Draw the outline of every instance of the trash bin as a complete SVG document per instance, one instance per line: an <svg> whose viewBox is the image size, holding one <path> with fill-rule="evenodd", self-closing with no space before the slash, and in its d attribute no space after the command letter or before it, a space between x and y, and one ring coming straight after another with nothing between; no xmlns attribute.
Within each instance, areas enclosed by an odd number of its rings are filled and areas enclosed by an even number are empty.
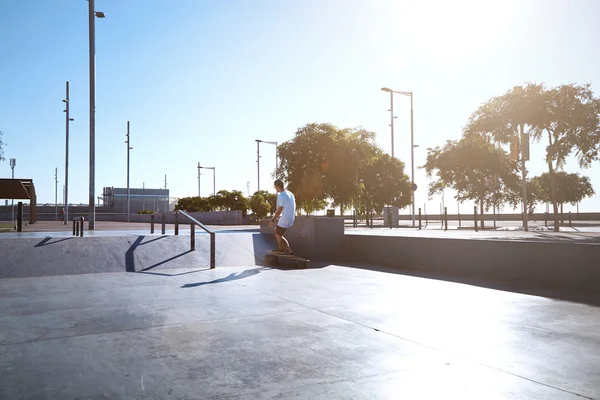
<svg viewBox="0 0 600 400"><path fill-rule="evenodd" d="M335 210L331 209L328 209L327 212L327 217L334 217L335 215Z"/></svg>

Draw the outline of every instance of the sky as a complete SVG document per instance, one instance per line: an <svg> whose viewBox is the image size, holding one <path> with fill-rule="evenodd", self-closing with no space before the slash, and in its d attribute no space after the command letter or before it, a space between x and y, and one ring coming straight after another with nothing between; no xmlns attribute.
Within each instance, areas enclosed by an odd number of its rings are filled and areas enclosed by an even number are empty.
<svg viewBox="0 0 600 400"><path fill-rule="evenodd" d="M281 143L291 139L298 128L310 122L327 122L342 128L359 126L377 133L377 142L384 151L390 152L389 97L380 87L414 92L415 161L416 205L437 213L442 198L428 199L424 164L428 147L442 145L448 140L459 139L470 114L482 103L516 85L535 82L553 86L569 83L589 83L600 97L600 3L596 0L303 0L238 0L216 1L191 0L96 0L94 8L107 16L96 21L96 196L101 196L104 186L126 187L126 126L130 120L131 147L130 187L162 188L166 182L172 198L198 195L198 165L216 168L216 190L257 190L256 139ZM84 0L1 0L0 9L0 129L3 133L5 161L0 162L0 177L11 177L9 158L16 158L15 178L33 178L39 203L55 203L55 168L57 168L59 203L65 176L65 81L70 81L70 123L69 202L87 204L89 187L89 95L88 2ZM410 98L395 97L395 155L410 169ZM272 190L271 173L275 165L275 147L261 144L261 189ZM546 172L544 143L532 143L529 175ZM600 162L583 171L570 159L565 170L589 176L600 193ZM201 170L201 196L212 194L212 170ZM600 211L600 195L581 203L580 211ZM456 212L457 204L448 190L444 200L449 212Z"/></svg>

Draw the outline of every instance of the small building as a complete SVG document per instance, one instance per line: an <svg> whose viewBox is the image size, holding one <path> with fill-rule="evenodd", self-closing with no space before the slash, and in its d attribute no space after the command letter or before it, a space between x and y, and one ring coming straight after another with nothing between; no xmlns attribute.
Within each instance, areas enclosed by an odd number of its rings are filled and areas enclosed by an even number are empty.
<svg viewBox="0 0 600 400"><path fill-rule="evenodd" d="M173 207L170 203L169 193L169 189L132 188L129 188L129 194L130 214L135 214L139 211L144 210L149 210L158 213L171 211ZM117 213L121 213L125 214L127 211L127 188L103 187L103 207L112 208Z"/></svg>

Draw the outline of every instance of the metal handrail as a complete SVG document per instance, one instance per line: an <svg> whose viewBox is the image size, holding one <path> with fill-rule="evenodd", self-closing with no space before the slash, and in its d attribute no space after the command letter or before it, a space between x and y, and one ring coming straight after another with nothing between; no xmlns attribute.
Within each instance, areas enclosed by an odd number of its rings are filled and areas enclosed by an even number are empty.
<svg viewBox="0 0 600 400"><path fill-rule="evenodd" d="M191 250L195 250L195 225L199 226L202 229L210 235L210 269L215 269L215 232L211 230L203 224L194 218L184 211L178 210L177 212L181 214L192 222L190 227L191 229L190 233L191 241Z"/></svg>

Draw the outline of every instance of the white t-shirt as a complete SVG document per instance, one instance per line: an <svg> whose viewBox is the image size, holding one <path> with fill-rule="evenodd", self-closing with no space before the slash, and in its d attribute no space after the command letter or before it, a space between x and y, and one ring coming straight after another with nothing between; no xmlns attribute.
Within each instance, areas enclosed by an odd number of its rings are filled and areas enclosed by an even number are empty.
<svg viewBox="0 0 600 400"><path fill-rule="evenodd" d="M283 208L280 218L277 225L283 228L289 228L293 225L295 217L295 198L292 192L285 190L277 194L277 207L282 206Z"/></svg>

